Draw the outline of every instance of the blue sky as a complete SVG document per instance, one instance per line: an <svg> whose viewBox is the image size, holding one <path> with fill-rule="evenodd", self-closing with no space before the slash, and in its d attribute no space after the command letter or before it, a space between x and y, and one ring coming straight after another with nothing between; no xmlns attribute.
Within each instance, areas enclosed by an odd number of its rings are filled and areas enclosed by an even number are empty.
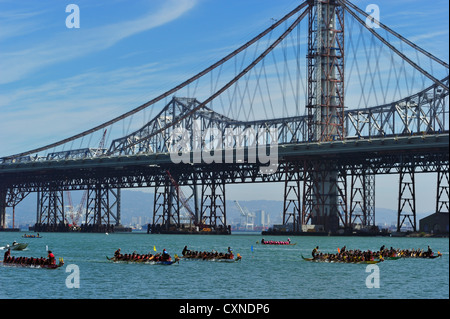
<svg viewBox="0 0 450 319"><path fill-rule="evenodd" d="M176 85L219 59L273 23L273 19L279 18L297 6L301 1L289 0L139 0L134 1L116 0L103 1L47 0L0 0L0 156L10 155L44 145L83 131L123 113L145 102ZM358 1L353 2L364 10L369 3L377 4L380 9L380 21L448 63L449 29L449 5L447 1L400 0L396 1ZM66 6L73 3L80 7L80 29L68 29L65 23L67 15Z"/></svg>

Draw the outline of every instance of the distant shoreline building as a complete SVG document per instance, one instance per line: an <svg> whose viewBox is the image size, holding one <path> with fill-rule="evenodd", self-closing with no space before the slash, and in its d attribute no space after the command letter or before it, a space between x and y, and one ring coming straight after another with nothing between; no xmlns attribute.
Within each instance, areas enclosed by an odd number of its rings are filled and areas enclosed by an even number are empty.
<svg viewBox="0 0 450 319"><path fill-rule="evenodd" d="M419 225L419 231L422 232L437 234L449 234L449 213L445 213L437 212L421 219L420 218Z"/></svg>
<svg viewBox="0 0 450 319"><path fill-rule="evenodd" d="M257 227L268 227L270 223L270 215L263 210L258 210L253 213L255 214L254 225Z"/></svg>

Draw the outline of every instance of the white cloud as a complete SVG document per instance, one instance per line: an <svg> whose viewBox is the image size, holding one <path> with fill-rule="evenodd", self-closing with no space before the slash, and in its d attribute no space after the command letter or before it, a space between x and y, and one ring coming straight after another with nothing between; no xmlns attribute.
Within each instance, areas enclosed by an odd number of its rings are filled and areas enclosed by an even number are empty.
<svg viewBox="0 0 450 319"><path fill-rule="evenodd" d="M196 5L197 0L171 0L165 1L158 11L150 11L138 18L126 21L111 24L94 28L82 28L72 31L69 37L67 33L64 33L54 37L42 43L29 48L18 51L5 52L4 48L0 54L0 70L2 70L2 75L0 78L0 84L10 83L21 79L29 74L49 65L56 63L73 59L98 51L106 49L126 38L147 30L157 27L170 22L180 17ZM8 32L3 38L11 37L27 29L27 24L15 25L8 27Z"/></svg>

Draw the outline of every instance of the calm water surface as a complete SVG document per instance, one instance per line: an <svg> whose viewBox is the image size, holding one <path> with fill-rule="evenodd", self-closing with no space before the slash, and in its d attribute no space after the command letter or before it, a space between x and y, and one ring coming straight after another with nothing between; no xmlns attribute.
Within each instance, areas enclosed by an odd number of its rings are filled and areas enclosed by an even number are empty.
<svg viewBox="0 0 450 319"><path fill-rule="evenodd" d="M404 299L429 298L436 299L449 298L449 238L336 237L290 237L295 246L262 246L255 243L263 237L259 234L234 234L230 236L148 235L144 233L112 234L42 233L43 238L37 239L22 238L23 233L0 233L0 247L15 241L30 243L25 251L12 251L13 256L46 257L46 246L58 257L64 257L65 266L56 270L21 268L0 266L0 299L23 298L62 298L66 299L79 298L96 299L100 298L163 299L260 299L314 299L359 298ZM380 288L367 289L366 280L371 273L366 271L366 265L356 264L312 263L301 260L301 255L309 256L317 244L322 252L335 252L337 248L346 245L347 249L378 250L382 245L398 248L426 248L429 244L434 251L440 251L444 257L436 259L404 259L379 263ZM135 251L139 253L153 252L153 247L160 251L165 248L172 256L180 253L185 245L192 250L216 250L224 253L229 245L244 257L241 262L231 263L186 260L170 266L108 263L105 256L110 256L120 247L123 253ZM66 278L73 274L68 265L77 265L80 275L79 288L68 288L65 282L74 283ZM284 240L288 238L264 236L268 240Z"/></svg>

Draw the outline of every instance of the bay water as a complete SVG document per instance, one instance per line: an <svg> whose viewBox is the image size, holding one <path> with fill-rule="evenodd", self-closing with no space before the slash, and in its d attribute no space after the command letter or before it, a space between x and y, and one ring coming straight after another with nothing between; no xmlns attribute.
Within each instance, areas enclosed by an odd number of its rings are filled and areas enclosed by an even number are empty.
<svg viewBox="0 0 450 319"><path fill-rule="evenodd" d="M288 236L262 236L258 233L235 233L231 235L161 235L141 233L122 233L102 234L80 233L41 233L42 238L22 238L23 232L0 232L0 246L10 245L13 241L29 243L25 251L11 251L13 256L47 257L47 248L55 254L56 258L64 257L65 266L55 270L5 266L0 263L0 299L227 299L449 299L449 238L345 237L289 236L294 246L270 246L258 244L259 240L286 240ZM382 246L406 249L426 249L429 245L435 252L440 251L443 257L434 259L421 259L411 258L385 261L377 265L376 273L378 277L379 288L369 288L376 270L363 264L315 263L304 261L301 256L310 257L312 249L318 245L321 252L334 252L345 245L348 249L377 250ZM242 261L232 263L196 260L182 260L178 263L168 266L139 264L111 263L105 256L112 257L116 249L121 248L122 253L154 253L154 247L160 253L164 248L173 256L182 252L184 245L193 250L226 252L230 246L235 254L240 253Z"/></svg>

